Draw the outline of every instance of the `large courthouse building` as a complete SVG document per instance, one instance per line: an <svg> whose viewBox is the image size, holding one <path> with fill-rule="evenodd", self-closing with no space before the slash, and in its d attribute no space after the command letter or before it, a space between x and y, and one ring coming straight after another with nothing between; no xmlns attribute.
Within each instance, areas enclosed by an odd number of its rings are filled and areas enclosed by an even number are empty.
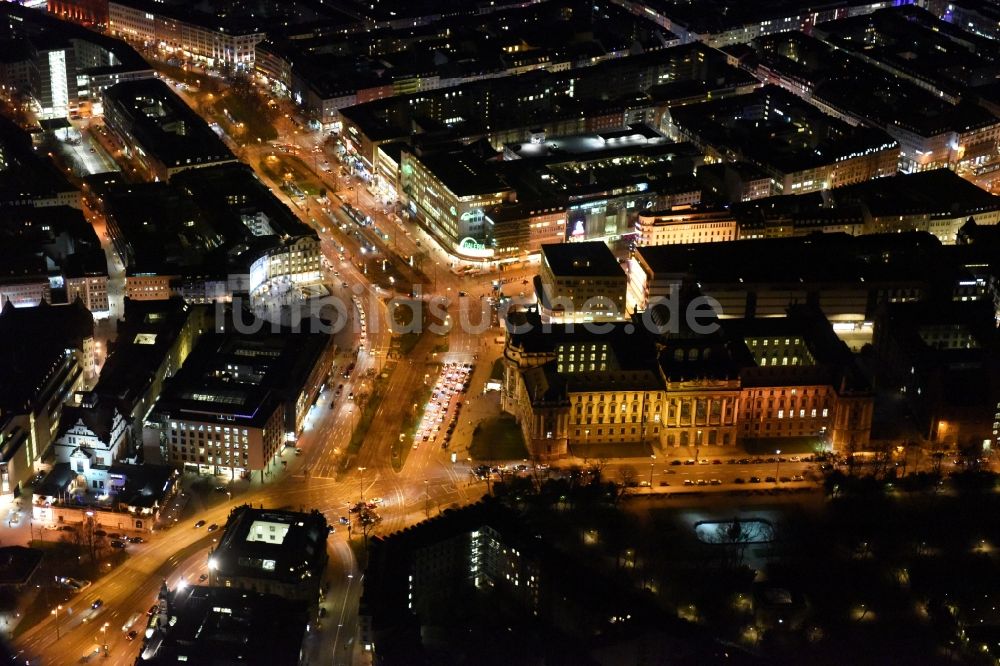
<svg viewBox="0 0 1000 666"><path fill-rule="evenodd" d="M645 445L661 448L746 445L752 439L780 450L783 441L806 438L843 452L867 446L873 409L871 388L855 367L853 358L817 307L793 306L785 318L716 320L710 316L698 320L709 328L697 332L683 320L675 327L665 311L656 309L630 320L592 326L550 324L545 332L536 314L516 313L509 318L502 406L519 420L531 454L542 459L564 456L572 449L585 455L589 445Z"/></svg>

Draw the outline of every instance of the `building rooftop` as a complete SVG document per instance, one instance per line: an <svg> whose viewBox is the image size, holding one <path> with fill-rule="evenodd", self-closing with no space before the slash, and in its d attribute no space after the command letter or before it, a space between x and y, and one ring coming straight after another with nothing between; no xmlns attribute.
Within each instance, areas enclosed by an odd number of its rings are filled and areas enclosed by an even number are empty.
<svg viewBox="0 0 1000 666"><path fill-rule="evenodd" d="M454 194L459 197L498 193L508 191L510 187L497 172L476 153L466 149L452 151L436 152L421 155L416 158Z"/></svg>
<svg viewBox="0 0 1000 666"><path fill-rule="evenodd" d="M843 233L813 234L804 237L755 239L712 243L645 246L636 249L636 256L655 278L665 276L712 284L765 283L773 285L790 284L876 283L880 280L896 281L922 279L926 276L927 257L935 254L941 245L938 239L924 231L894 234L875 234L863 236L851 236Z"/></svg>
<svg viewBox="0 0 1000 666"><path fill-rule="evenodd" d="M1000 71L1000 57L992 40L967 32L939 19L925 9L912 5L884 9L867 15L852 17L822 24L813 34L829 44L872 60L906 77L923 82L954 99L961 98L969 86L975 87L993 80ZM878 39L869 38L874 34Z"/></svg>
<svg viewBox="0 0 1000 666"><path fill-rule="evenodd" d="M987 192L949 169L944 168L908 174L899 174L894 177L877 179L832 190L828 193L830 201L837 207L844 207L857 203L863 204L873 216L925 214L935 217L973 216L983 212L1000 210L1000 197Z"/></svg>
<svg viewBox="0 0 1000 666"><path fill-rule="evenodd" d="M252 13L235 10L233 3L224 3L211 0L192 7L189 3L174 0L169 2L149 0L115 0L116 3L153 13L231 35L265 34L262 25L269 25L268 21L262 23L262 16L255 17ZM264 2L253 5L260 11L265 7ZM272 21L275 17L269 17ZM288 3L294 5L299 3Z"/></svg>
<svg viewBox="0 0 1000 666"><path fill-rule="evenodd" d="M202 211L211 218L214 228L226 238L248 242L254 237L268 236L267 241L272 243L305 236L316 237L316 232L302 221L263 184L251 168L245 164L226 164L193 170L176 175L171 182L190 195ZM247 216L266 219L266 233L257 233L242 221Z"/></svg>
<svg viewBox="0 0 1000 666"><path fill-rule="evenodd" d="M84 340L94 335L94 320L89 310L78 300L64 305L51 305L45 302L35 307L15 308L8 303L0 309L0 379L0 407L21 409L33 399L74 350L82 349Z"/></svg>
<svg viewBox="0 0 1000 666"><path fill-rule="evenodd" d="M107 275L107 261L94 228L88 223L81 210L68 206L47 206L43 207L24 206L7 209L0 223L0 271L15 276L17 265L35 258L42 260L42 274L62 273L63 277L80 277L84 275Z"/></svg>
<svg viewBox="0 0 1000 666"><path fill-rule="evenodd" d="M850 157L895 148L898 142L881 130L851 126L840 120L825 114L805 101L775 86L766 86L751 93L671 109L672 120L684 134L695 138L700 145L710 146L722 155L731 155L769 170L785 174L830 164Z"/></svg>
<svg viewBox="0 0 1000 666"><path fill-rule="evenodd" d="M43 557L43 551L36 549L19 546L8 546L0 548L0 586L17 585L25 585L37 569Z"/></svg>
<svg viewBox="0 0 1000 666"><path fill-rule="evenodd" d="M0 116L0 206L23 206L27 200L48 198L63 193L76 192L76 188L71 185L63 173L56 168L52 161L41 156L34 151L30 134L5 117ZM1 7L9 5L5 2Z"/></svg>
<svg viewBox="0 0 1000 666"><path fill-rule="evenodd" d="M222 141L200 116L196 113L158 77L118 83L104 91L104 102L107 115L109 106L115 106L126 119L127 126L122 129L129 133L142 148L169 168L174 168L237 160Z"/></svg>
<svg viewBox="0 0 1000 666"><path fill-rule="evenodd" d="M356 105L341 111L347 125L355 125L371 141L399 140L424 132L448 133L457 138L472 139L513 129L531 130L551 124L560 119L579 121L581 117L598 116L628 108L646 108L651 102L646 90L656 81L670 76L678 80L696 79L710 81L713 91L731 90L746 83L747 74L728 64L723 54L699 44L686 44L676 47L606 60L588 67L556 72L534 71L523 75L469 82L455 87L397 96Z"/></svg>
<svg viewBox="0 0 1000 666"><path fill-rule="evenodd" d="M625 273L615 256L605 242L601 241L547 244L541 246L542 259L556 277L613 277L625 280Z"/></svg>
<svg viewBox="0 0 1000 666"><path fill-rule="evenodd" d="M315 510L309 513L272 509L255 509L247 504L236 508L231 512L217 547L210 556L214 570L219 576L267 579L296 584L308 578L315 579L317 586L327 560L326 547L329 527L323 514Z"/></svg>
<svg viewBox="0 0 1000 666"><path fill-rule="evenodd" d="M797 81L811 91L814 99L846 114L854 115L880 127L898 126L925 137L952 131L961 132L984 127L1000 122L988 111L973 102L954 104L913 81L801 32L791 32L756 39L752 43L762 64L773 72Z"/></svg>
<svg viewBox="0 0 1000 666"><path fill-rule="evenodd" d="M152 68L138 52L123 40L103 35L71 22L61 20L51 14L23 6L19 3L3 3L0 7L0 17L8 18L5 22L14 27L16 34L22 35L37 48L49 48L60 41L70 45L74 42L81 42L86 45L93 66L87 68L84 63L78 63L81 72L90 74L123 72L146 71L152 72Z"/></svg>
<svg viewBox="0 0 1000 666"><path fill-rule="evenodd" d="M108 356L103 367L94 392L103 397L109 397L116 401L122 414L130 414L132 407L153 382L157 371L164 362L191 314L191 309L179 296L168 300L137 301L124 299L124 318L117 323L117 340L109 344Z"/></svg>
<svg viewBox="0 0 1000 666"><path fill-rule="evenodd" d="M324 333L270 333L265 329L255 334L238 334L228 325L225 333L205 333L185 361L180 371L168 380L154 410L175 419L188 418L199 421L215 421L237 426L263 426L281 402L293 405L313 367L324 352L330 337Z"/></svg>
<svg viewBox="0 0 1000 666"><path fill-rule="evenodd" d="M468 20L469 5L429 16L427 23L403 20L417 6L408 5L397 11L369 4L358 7L358 15L380 15L377 27L369 24L362 30L327 19L321 29L289 32L284 39L273 39L259 48L282 57L309 88L326 100L382 86L410 89L420 80L458 81L484 75L499 76L521 72L523 67L588 66L596 59L605 59L637 48L654 51L678 40L669 31L611 3L602 3L587 11L548 2L515 5L483 4L473 23Z"/></svg>
<svg viewBox="0 0 1000 666"><path fill-rule="evenodd" d="M635 124L619 131L599 132L548 138L540 134L537 141L508 144L504 147L506 158L531 158L557 156L565 158L581 155L592 156L596 153L608 150L624 149L628 150L652 144L667 144L671 143L666 137L645 124Z"/></svg>
<svg viewBox="0 0 1000 666"><path fill-rule="evenodd" d="M183 662L196 665L223 664L244 664L258 666L299 663L302 646L308 623L306 604L271 595L241 589L190 585L161 593L161 603L166 603L166 623L159 622L160 615L154 615L154 625L140 652L139 663L155 665L173 665Z"/></svg>
<svg viewBox="0 0 1000 666"><path fill-rule="evenodd" d="M817 3L813 0L765 0L761 2L747 3L740 0L709 0L697 5L681 0L646 0L646 4L655 12L666 16L680 28L698 35L712 35L744 27L757 27L766 21L772 22L777 19L794 18L804 14L812 14L820 10L831 11L839 8L846 14L849 7L868 6L868 0L834 0L830 2Z"/></svg>
<svg viewBox="0 0 1000 666"><path fill-rule="evenodd" d="M224 276L229 265L223 244L227 239L214 226L192 197L178 187L164 182L132 183L115 187L105 196L105 208L113 241L125 263L128 274L181 274L204 271Z"/></svg>

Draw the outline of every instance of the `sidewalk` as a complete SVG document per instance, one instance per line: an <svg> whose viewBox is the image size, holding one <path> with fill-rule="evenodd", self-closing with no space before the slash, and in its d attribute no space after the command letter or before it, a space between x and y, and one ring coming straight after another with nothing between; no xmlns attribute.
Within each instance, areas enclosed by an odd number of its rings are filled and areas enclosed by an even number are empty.
<svg viewBox="0 0 1000 666"><path fill-rule="evenodd" d="M644 455L618 456L609 457L598 455L599 451L595 446L595 455L582 456L576 455L570 455L553 461L553 466L562 467L576 465L584 467L599 462L610 464L628 464L647 463L654 460L668 464L673 460L720 460L725 461L736 458L753 457L761 457L755 454L750 454L740 447L730 446L678 447L666 449L647 444L646 448L652 454Z"/></svg>

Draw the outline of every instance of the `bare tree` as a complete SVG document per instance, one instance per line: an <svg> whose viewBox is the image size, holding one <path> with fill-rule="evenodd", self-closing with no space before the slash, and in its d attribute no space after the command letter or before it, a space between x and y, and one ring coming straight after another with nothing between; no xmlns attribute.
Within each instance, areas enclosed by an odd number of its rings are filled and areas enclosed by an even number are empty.
<svg viewBox="0 0 1000 666"><path fill-rule="evenodd" d="M715 540L726 548L724 562L730 568L736 568L743 565L747 547L756 536L756 531L747 523L740 521L738 517L734 517L731 522L719 524L716 529Z"/></svg>
<svg viewBox="0 0 1000 666"><path fill-rule="evenodd" d="M587 471L596 478L601 476L608 463L607 458L600 458L595 462L590 462L587 468Z"/></svg>
<svg viewBox="0 0 1000 666"><path fill-rule="evenodd" d="M582 469L577 465L573 465L568 468L567 473L571 489L575 489L580 486L583 474Z"/></svg>
<svg viewBox="0 0 1000 666"><path fill-rule="evenodd" d="M634 467L627 465L619 468L618 473L619 481L624 488L632 487L637 485L637 473Z"/></svg>
<svg viewBox="0 0 1000 666"><path fill-rule="evenodd" d="M873 469L872 473L875 478L884 478L887 473L892 466L892 450L888 443L882 442L875 446L873 458Z"/></svg>

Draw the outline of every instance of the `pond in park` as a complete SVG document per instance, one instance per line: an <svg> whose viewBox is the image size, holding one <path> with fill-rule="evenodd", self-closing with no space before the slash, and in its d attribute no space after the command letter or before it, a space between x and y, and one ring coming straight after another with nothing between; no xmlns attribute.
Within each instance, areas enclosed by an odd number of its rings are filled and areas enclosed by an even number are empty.
<svg viewBox="0 0 1000 666"><path fill-rule="evenodd" d="M774 540L774 529L772 524L766 520L754 518L749 519L736 519L724 521L703 521L695 524L695 531L699 540L705 543L715 544L738 543L767 543Z"/></svg>

